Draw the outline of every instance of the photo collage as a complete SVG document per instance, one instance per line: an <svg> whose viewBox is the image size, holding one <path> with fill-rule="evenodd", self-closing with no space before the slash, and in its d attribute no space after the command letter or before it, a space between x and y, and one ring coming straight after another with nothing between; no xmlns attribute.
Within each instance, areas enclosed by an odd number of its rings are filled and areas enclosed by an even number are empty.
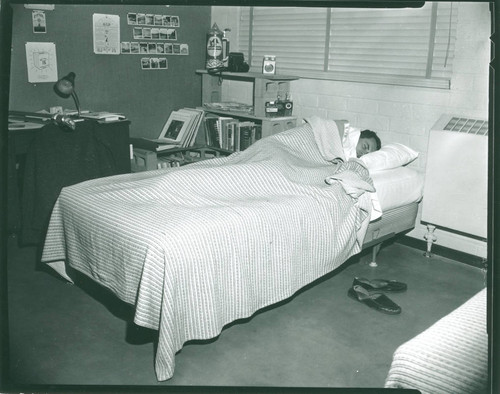
<svg viewBox="0 0 500 394"><path fill-rule="evenodd" d="M185 43L178 43L178 32L177 28L180 27L180 20L179 16L136 13L127 13L127 22L133 29L133 41L127 41L121 42L121 54L135 54L142 55L141 60L141 68L144 70L153 70L168 69L168 61L165 55L189 55L189 46Z"/></svg>

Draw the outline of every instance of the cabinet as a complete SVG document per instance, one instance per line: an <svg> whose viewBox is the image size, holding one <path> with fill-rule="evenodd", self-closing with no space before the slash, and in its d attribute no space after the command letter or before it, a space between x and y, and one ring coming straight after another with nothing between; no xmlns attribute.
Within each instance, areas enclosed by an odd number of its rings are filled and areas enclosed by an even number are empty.
<svg viewBox="0 0 500 394"><path fill-rule="evenodd" d="M219 75L210 74L205 70L197 70L196 73L202 75L202 104L206 103L223 102L222 93L222 85L225 80L237 80L251 82L253 85L253 114L238 112L211 109L204 106L205 111L244 120L251 120L262 125L262 137L266 137L294 127L298 124L295 116L271 117L266 117L266 102L275 101L279 96L282 100L290 93L290 83L300 78L296 76L278 75L273 75L249 72L245 73L223 72Z"/></svg>
<svg viewBox="0 0 500 394"><path fill-rule="evenodd" d="M77 122L76 130L70 132L53 123L49 123L40 128L9 128L9 176L9 198L11 215L9 222L9 232L20 232L23 244L38 244L42 242L52 208L62 188L90 179L126 173L130 173L129 121L102 123L91 120Z"/></svg>

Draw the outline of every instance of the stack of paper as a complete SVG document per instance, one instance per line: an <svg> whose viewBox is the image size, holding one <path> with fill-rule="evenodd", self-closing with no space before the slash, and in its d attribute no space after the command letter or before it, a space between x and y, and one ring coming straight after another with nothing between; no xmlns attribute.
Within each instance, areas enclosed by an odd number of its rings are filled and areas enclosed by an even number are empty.
<svg viewBox="0 0 500 394"><path fill-rule="evenodd" d="M101 112L96 112L80 113L80 118L93 119L98 121L107 122L123 120L127 118L122 114L106 112L107 111L103 111Z"/></svg>

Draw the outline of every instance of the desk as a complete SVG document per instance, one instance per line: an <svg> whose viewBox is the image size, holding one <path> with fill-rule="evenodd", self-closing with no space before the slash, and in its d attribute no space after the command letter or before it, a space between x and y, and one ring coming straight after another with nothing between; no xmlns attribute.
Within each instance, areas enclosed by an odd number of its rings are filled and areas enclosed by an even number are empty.
<svg viewBox="0 0 500 394"><path fill-rule="evenodd" d="M26 244L39 244L43 239L53 205L59 194L61 188L90 179L130 172L129 137L129 121L101 123L91 120L77 122L76 131L68 131L53 123L45 124L42 128L9 126L8 146L9 150L9 163L8 200L9 208L8 229L10 233L18 233L21 229L22 241Z"/></svg>
<svg viewBox="0 0 500 394"><path fill-rule="evenodd" d="M22 185L20 174L24 168L24 161L28 148L36 133L43 127L44 124L27 122L9 122L8 127L8 169L7 192L7 229L9 234L18 233L21 228L21 221L20 200Z"/></svg>

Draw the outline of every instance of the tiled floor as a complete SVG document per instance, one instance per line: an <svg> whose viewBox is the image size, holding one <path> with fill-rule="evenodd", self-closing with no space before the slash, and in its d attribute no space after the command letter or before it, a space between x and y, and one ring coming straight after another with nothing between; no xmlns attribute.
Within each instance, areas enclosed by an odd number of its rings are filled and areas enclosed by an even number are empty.
<svg viewBox="0 0 500 394"><path fill-rule="evenodd" d="M71 285L46 272L35 269L35 249L17 247L16 239L9 239L8 267L11 379L19 383L42 384L132 385L331 387L382 387L396 348L460 305L484 287L484 274L480 269L437 256L430 259L424 257L421 251L396 243L385 246L379 251L379 268L369 268L370 254L353 258L338 270L279 305L258 313L251 318L231 325L214 340L186 344L176 357L176 370L173 378L166 382L157 382L154 372L154 346L132 330L127 331L127 319L132 311L100 288L91 284ZM355 276L401 280L408 284L408 292L389 296L404 310L400 315L385 315L347 297L347 292Z"/></svg>

